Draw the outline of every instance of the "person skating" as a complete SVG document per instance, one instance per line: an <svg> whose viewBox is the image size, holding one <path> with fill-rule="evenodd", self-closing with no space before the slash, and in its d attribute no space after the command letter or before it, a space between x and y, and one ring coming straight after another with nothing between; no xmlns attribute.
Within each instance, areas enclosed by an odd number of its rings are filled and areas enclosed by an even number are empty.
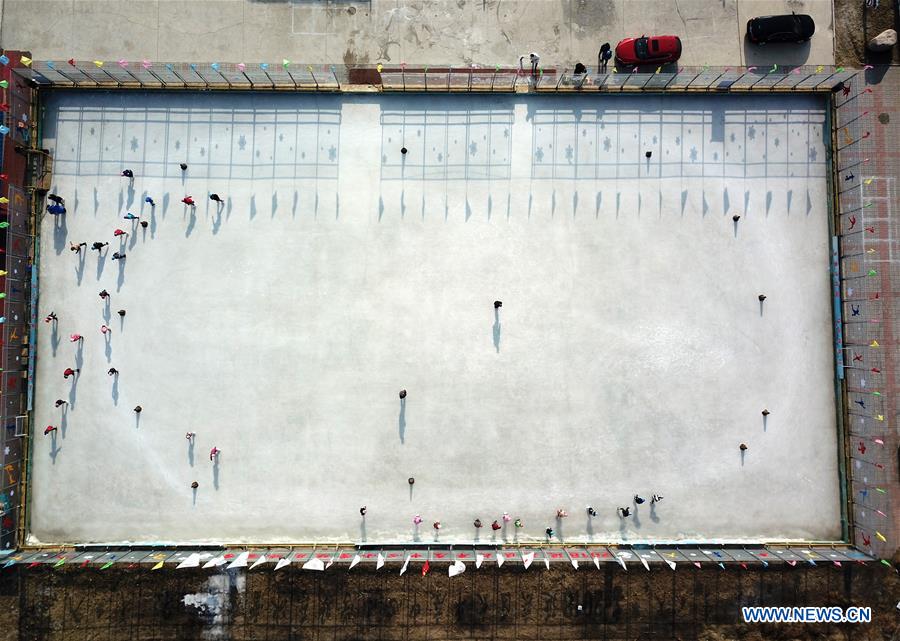
<svg viewBox="0 0 900 641"><path fill-rule="evenodd" d="M45 318L44 321L46 323L56 322L58 321L58 317L57 317L56 313L51 311Z"/></svg>
<svg viewBox="0 0 900 641"><path fill-rule="evenodd" d="M78 253L80 253L82 249L83 248L87 246L87 242L75 243L70 242L70 251Z"/></svg>
<svg viewBox="0 0 900 641"><path fill-rule="evenodd" d="M59 205L65 205L65 200L61 197L55 194L51 193L47 195L47 199Z"/></svg>
<svg viewBox="0 0 900 641"><path fill-rule="evenodd" d="M132 410L137 414L140 414L142 411L142 406L138 405Z"/></svg>
<svg viewBox="0 0 900 641"><path fill-rule="evenodd" d="M644 503L646 499L644 499L637 494L635 494L633 498L634 502L639 505Z"/></svg>
<svg viewBox="0 0 900 641"><path fill-rule="evenodd" d="M183 203L192 207L195 206L195 202L191 196L186 196L180 201Z"/></svg>
<svg viewBox="0 0 900 641"><path fill-rule="evenodd" d="M218 458L219 455L221 451L217 447L213 447L210 451L210 459L211 461Z"/></svg>
<svg viewBox="0 0 900 641"><path fill-rule="evenodd" d="M155 203L153 199L149 196L146 196L144 200L146 203L150 205L150 207L155 207Z"/></svg>
<svg viewBox="0 0 900 641"><path fill-rule="evenodd" d="M652 505L661 501L664 497L660 495L654 494L652 494L650 502L651 504Z"/></svg>
<svg viewBox="0 0 900 641"><path fill-rule="evenodd" d="M108 369L108 376L116 376L119 374L119 370L113 367L112 367Z"/></svg>
<svg viewBox="0 0 900 641"><path fill-rule="evenodd" d="M108 246L109 242L106 242L94 241L91 246L91 250L95 250L99 252L103 249L101 248Z"/></svg>
<svg viewBox="0 0 900 641"><path fill-rule="evenodd" d="M62 215L66 214L66 210L63 206L56 204L46 206L46 212L52 215Z"/></svg>
<svg viewBox="0 0 900 641"><path fill-rule="evenodd" d="M498 521L494 520L491 525L493 531L497 531L501 529L502 527Z"/></svg>
<svg viewBox="0 0 900 641"><path fill-rule="evenodd" d="M47 425L44 430L44 434L45 436L53 432L57 431L57 426Z"/></svg>
<svg viewBox="0 0 900 641"><path fill-rule="evenodd" d="M128 179L133 179L134 177L133 171L130 169L125 169L121 172L121 176L126 177L130 178Z"/></svg>
<svg viewBox="0 0 900 641"><path fill-rule="evenodd" d="M586 510L588 515L591 517L595 517L597 516L597 512L591 506L587 506Z"/></svg>
<svg viewBox="0 0 900 641"><path fill-rule="evenodd" d="M617 508L617 513L623 518L628 517L630 514L630 508L628 507L621 507Z"/></svg>
<svg viewBox="0 0 900 641"><path fill-rule="evenodd" d="M107 290L104 289L99 292L100 299L106 300L110 298L110 295Z"/></svg>
<svg viewBox="0 0 900 641"><path fill-rule="evenodd" d="M224 202L221 197L217 194L213 193L209 195L209 199L217 203L224 203Z"/></svg>
<svg viewBox="0 0 900 641"><path fill-rule="evenodd" d="M114 236L117 237L123 236L127 237L128 233L125 231L118 228L114 230Z"/></svg>
<svg viewBox="0 0 900 641"><path fill-rule="evenodd" d="M70 341L73 342L79 342L83 341L83 336L79 334L75 333L77 334L71 334L70 337Z"/></svg>
<svg viewBox="0 0 900 641"><path fill-rule="evenodd" d="M126 253L124 252L114 252L112 256L112 260L121 260L126 258Z"/></svg>
<svg viewBox="0 0 900 641"><path fill-rule="evenodd" d="M129 220L138 220L140 217L133 214L134 213L128 212L123 217L124 219Z"/></svg>
<svg viewBox="0 0 900 641"><path fill-rule="evenodd" d="M79 373L80 373L80 369L66 368L64 371L64 379L68 379L69 376L74 376Z"/></svg>
<svg viewBox="0 0 900 641"><path fill-rule="evenodd" d="M67 405L68 403L66 400L62 399L57 399L55 402L55 407L59 408L59 407L63 405Z"/></svg>

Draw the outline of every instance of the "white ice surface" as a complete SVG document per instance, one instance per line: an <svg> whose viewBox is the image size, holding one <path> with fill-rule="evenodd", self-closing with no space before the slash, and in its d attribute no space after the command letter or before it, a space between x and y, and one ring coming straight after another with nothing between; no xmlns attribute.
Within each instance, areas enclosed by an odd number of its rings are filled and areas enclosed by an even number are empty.
<svg viewBox="0 0 900 641"><path fill-rule="evenodd" d="M31 539L52 542L115 541L432 541L432 521L442 521L441 542L473 540L475 516L485 523L480 539L491 540L490 522L506 511L526 522L519 540L542 539L549 525L567 540L830 539L840 536L829 282L824 102L812 96L347 96L211 94L59 93L46 106L43 144L55 155L53 190L66 198L69 212L62 221L42 220L39 317L55 310L60 318L56 348L48 325L39 324L31 520ZM647 502L624 522L614 512L636 493L666 496L653 512ZM89 251L82 267L67 242L111 241L105 258ZM102 288L111 291L111 342L102 340ZM128 230L126 262L111 261L116 227ZM129 210L151 222L145 231L121 218ZM82 373L75 385L61 375L80 358ZM86 335L81 357L67 338L73 331ZM119 173L126 166L135 172L133 193ZM73 401L64 415L52 406L56 397ZM222 451L217 471L207 457L213 445ZM61 425L55 439L40 435L47 424ZM199 203L193 213L179 201L188 193ZM228 199L218 215L209 191ZM197 432L193 458L183 435ZM122 371L117 384L105 373L111 365ZM425 519L417 535L411 521L417 512ZM554 517L560 506L572 515L558 524ZM491 302L503 300L497 326ZM403 415L397 393L409 390ZM600 512L589 524L585 505Z"/></svg>

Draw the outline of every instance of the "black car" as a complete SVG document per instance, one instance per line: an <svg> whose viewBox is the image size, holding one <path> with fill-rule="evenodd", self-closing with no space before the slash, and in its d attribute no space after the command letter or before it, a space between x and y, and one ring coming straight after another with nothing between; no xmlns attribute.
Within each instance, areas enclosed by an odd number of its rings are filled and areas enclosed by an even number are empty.
<svg viewBox="0 0 900 641"><path fill-rule="evenodd" d="M812 17L808 15L794 13L787 15L763 16L750 19L747 24L747 36L750 41L757 44L762 44L772 42L804 42L809 40L815 32L815 24Z"/></svg>

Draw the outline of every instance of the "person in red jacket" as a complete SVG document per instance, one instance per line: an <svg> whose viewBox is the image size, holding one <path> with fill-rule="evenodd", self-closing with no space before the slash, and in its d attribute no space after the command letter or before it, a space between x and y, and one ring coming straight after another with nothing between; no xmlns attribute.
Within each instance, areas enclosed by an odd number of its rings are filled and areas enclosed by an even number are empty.
<svg viewBox="0 0 900 641"><path fill-rule="evenodd" d="M194 206L195 205L195 201L193 200L191 196L185 196L187 197L183 198L181 202L185 204L190 206Z"/></svg>
<svg viewBox="0 0 900 641"><path fill-rule="evenodd" d="M80 373L80 369L66 368L64 371L64 377L66 380L69 376L73 376L79 373Z"/></svg>

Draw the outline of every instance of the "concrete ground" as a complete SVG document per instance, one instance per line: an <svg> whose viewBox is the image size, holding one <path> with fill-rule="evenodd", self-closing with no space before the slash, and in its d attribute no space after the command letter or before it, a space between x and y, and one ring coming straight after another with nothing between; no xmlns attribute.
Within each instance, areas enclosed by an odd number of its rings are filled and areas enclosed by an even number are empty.
<svg viewBox="0 0 900 641"><path fill-rule="evenodd" d="M491 540L490 522L505 511L525 521L518 540L542 540L549 525L565 540L832 539L840 537L829 282L824 102L813 96L564 96L362 96L58 93L47 104L43 144L54 154L54 191L67 198L68 215L42 220L39 317L55 310L59 327L39 324L35 424L60 428L49 436L35 436L30 519L33 541L434 541L432 522L441 520L440 542ZM103 252L70 253L68 242L110 241ZM633 493L665 495L659 506L632 504ZM121 218L129 210L149 222L146 230ZM65 367L81 368L78 378L63 380ZM625 521L615 514L620 505L635 510ZM207 456L213 445L223 450L216 465ZM226 200L218 209L206 196L212 191ZM198 200L196 210L180 203L186 193ZM120 242L112 234L117 227L132 234ZM97 295L105 287L112 295L107 307ZM134 184L117 173L133 168ZM556 521L558 507L572 515Z"/></svg>
<svg viewBox="0 0 900 641"><path fill-rule="evenodd" d="M545 66L572 66L577 61L595 65L599 45L626 37L654 33L675 33L684 42L683 65L832 64L834 60L832 0L622 0L370 0L207 0L188 2L177 0L5 0L2 4L2 41L6 48L31 50L35 59L140 60L183 62L280 62L282 58L307 63L384 63L516 65L520 55L538 51ZM744 38L746 20L752 16L795 12L811 13L817 24L816 36L807 45L750 46Z"/></svg>

